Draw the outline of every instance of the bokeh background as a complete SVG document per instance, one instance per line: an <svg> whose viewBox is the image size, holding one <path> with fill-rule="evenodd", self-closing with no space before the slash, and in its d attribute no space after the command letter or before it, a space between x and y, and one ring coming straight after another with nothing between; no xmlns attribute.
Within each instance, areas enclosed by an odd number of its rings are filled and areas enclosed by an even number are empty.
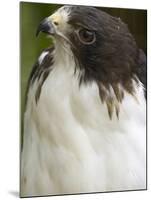
<svg viewBox="0 0 151 200"><path fill-rule="evenodd" d="M35 37L36 30L41 20L50 15L57 9L63 5L39 3L21 2L20 5L20 62L21 92L21 130L23 130L23 115L25 108L25 96L28 79L30 73L33 65L36 61L41 51L51 45L52 45L51 39L46 37L46 35L42 34L37 38ZM114 16L119 17L126 23L127 23L129 28L131 32L134 36L139 47L143 49L146 54L147 52L147 11L145 10L128 9L112 8L101 8L100 6L99 10L100 9Z"/></svg>

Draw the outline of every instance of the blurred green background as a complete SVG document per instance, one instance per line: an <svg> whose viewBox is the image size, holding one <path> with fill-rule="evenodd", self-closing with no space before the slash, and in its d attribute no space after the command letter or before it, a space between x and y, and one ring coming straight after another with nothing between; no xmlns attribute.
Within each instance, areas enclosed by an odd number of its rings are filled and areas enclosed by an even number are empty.
<svg viewBox="0 0 151 200"><path fill-rule="evenodd" d="M21 128L23 123L23 115L25 107L25 93L27 85L28 78L31 71L33 65L36 61L41 51L51 45L51 40L47 38L44 34L40 34L40 35L37 39L35 35L36 30L41 20L50 15L58 8L63 5L49 4L41 3L37 3L21 2L20 5L20 56L21 88ZM143 49L146 54L147 52L147 11L145 10L123 9L117 8L99 8L114 16L119 17L126 23L128 24L130 30L134 36L139 47Z"/></svg>

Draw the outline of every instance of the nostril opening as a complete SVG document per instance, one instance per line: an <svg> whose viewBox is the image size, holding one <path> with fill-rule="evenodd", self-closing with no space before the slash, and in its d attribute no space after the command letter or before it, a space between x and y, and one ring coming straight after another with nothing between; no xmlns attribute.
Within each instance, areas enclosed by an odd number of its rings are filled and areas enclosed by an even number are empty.
<svg viewBox="0 0 151 200"><path fill-rule="evenodd" d="M58 26L58 22L54 21L54 23L57 27Z"/></svg>

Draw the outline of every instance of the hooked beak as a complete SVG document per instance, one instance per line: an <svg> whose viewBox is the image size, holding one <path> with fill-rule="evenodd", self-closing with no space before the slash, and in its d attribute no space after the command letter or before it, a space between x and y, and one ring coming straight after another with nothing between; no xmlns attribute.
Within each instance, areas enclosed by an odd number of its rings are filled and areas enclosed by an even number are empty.
<svg viewBox="0 0 151 200"><path fill-rule="evenodd" d="M55 33L55 28L51 21L47 18L45 18L39 25L36 32L36 38L38 36L40 32L46 33L52 35L56 34Z"/></svg>

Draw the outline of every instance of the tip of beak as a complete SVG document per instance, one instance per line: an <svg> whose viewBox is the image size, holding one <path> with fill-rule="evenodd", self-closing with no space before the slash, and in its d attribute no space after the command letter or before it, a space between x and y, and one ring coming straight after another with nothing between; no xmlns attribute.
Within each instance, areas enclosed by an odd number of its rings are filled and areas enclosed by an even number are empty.
<svg viewBox="0 0 151 200"><path fill-rule="evenodd" d="M49 34L54 34L55 32L55 30L53 24L49 21L48 20L47 18L43 20L39 25L36 32L36 38L38 36L40 32L46 33Z"/></svg>

